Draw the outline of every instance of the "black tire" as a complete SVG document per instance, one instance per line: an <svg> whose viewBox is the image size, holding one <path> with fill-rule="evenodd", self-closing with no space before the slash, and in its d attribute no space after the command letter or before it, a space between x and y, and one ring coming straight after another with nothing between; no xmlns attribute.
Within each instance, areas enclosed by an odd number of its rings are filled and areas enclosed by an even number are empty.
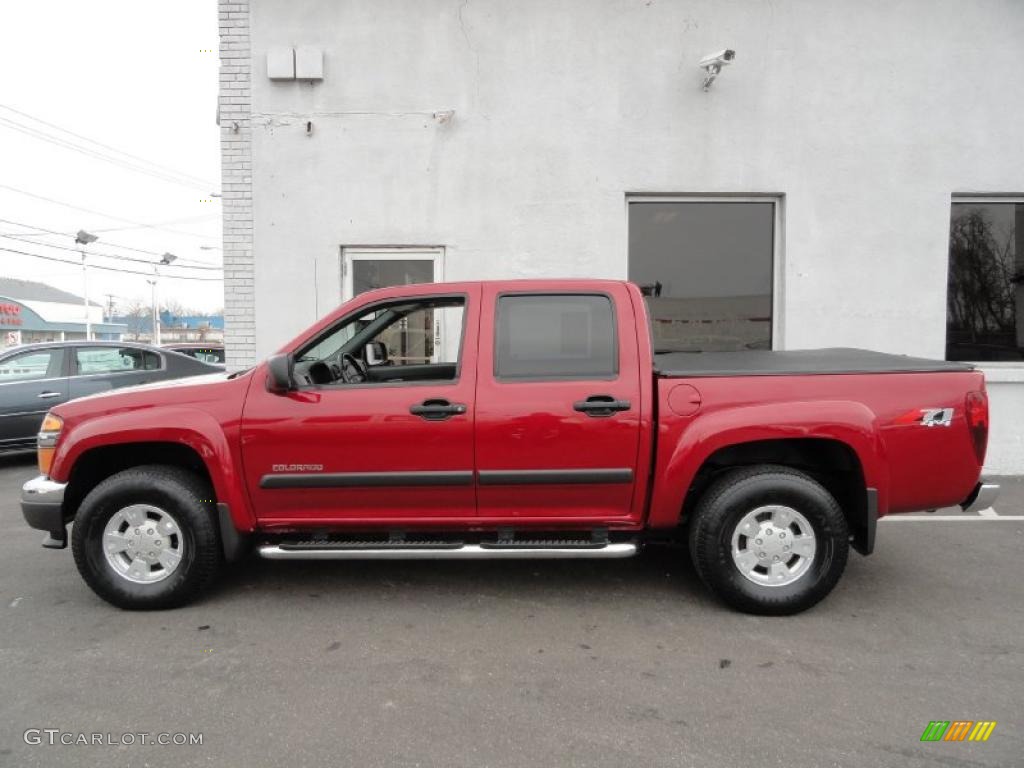
<svg viewBox="0 0 1024 768"><path fill-rule="evenodd" d="M726 603L744 612L762 615L788 615L804 611L822 600L836 585L845 567L849 550L847 523L839 504L825 488L805 473L783 466L761 465L733 470L715 480L700 499L689 523L689 544L691 557L702 581ZM787 506L799 512L810 524L815 536L816 550L803 574L792 583L785 586L769 586L749 580L734 562L732 554L733 533L744 516L758 507L775 504Z"/></svg>
<svg viewBox="0 0 1024 768"><path fill-rule="evenodd" d="M91 589L107 602L124 609L162 609L178 607L191 601L214 581L221 567L222 553L211 488L204 479L183 468L163 465L147 465L130 468L115 474L101 482L86 496L76 515L72 531L72 551L78 571ZM103 550L104 527L115 513L131 504L148 504L164 510L175 518L183 540L183 554L177 567L165 579L151 583L136 583L118 573L108 561Z"/></svg>

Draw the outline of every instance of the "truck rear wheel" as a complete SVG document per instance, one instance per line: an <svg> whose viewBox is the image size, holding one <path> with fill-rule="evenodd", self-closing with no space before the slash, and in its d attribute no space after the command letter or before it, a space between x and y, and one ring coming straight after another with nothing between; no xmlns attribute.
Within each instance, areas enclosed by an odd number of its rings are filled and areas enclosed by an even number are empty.
<svg viewBox="0 0 1024 768"><path fill-rule="evenodd" d="M72 551L80 574L98 596L119 607L129 609L157 609L177 607L190 601L215 579L221 565L221 546L213 512L212 492L205 481L189 471L173 466L151 465L127 469L104 480L86 496L77 513L72 530Z"/></svg>
<svg viewBox="0 0 1024 768"><path fill-rule="evenodd" d="M744 612L767 615L787 615L806 610L824 598L836 585L845 567L849 549L847 524L839 504L823 486L804 473L787 467L766 465L732 470L713 482L698 503L689 526L690 554L703 582L724 601Z"/></svg>

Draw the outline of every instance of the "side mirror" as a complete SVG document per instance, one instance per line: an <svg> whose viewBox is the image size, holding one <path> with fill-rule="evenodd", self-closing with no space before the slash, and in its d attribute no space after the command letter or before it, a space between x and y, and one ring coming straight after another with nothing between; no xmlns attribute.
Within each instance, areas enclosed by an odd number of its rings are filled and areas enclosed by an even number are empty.
<svg viewBox="0 0 1024 768"><path fill-rule="evenodd" d="M278 394L284 393L293 389L293 360L291 354L276 354L267 359L268 377L267 386L268 391Z"/></svg>
<svg viewBox="0 0 1024 768"><path fill-rule="evenodd" d="M364 356L367 366L375 366L386 365L388 362L388 352L385 342L376 341L367 343L364 348Z"/></svg>

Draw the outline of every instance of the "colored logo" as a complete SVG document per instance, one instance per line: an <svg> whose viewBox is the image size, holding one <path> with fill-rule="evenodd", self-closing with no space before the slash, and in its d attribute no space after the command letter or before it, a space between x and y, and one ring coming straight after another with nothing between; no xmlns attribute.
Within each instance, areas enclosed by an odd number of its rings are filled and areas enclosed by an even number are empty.
<svg viewBox="0 0 1024 768"><path fill-rule="evenodd" d="M983 742L988 740L997 724L995 721L930 721L920 738L921 742L950 741L972 741Z"/></svg>

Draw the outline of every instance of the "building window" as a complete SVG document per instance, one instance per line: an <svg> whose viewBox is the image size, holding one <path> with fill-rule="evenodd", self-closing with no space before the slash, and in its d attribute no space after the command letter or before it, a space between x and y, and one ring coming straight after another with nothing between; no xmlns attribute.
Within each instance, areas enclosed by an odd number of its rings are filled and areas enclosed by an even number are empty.
<svg viewBox="0 0 1024 768"><path fill-rule="evenodd" d="M387 287L443 281L443 247L342 247L342 298L346 301L367 291Z"/></svg>
<svg viewBox="0 0 1024 768"><path fill-rule="evenodd" d="M1024 200L977 198L954 200L951 211L947 303L946 357L950 360L979 361L1024 361Z"/></svg>
<svg viewBox="0 0 1024 768"><path fill-rule="evenodd" d="M660 200L656 198L629 201L629 277L646 295L656 351L705 351L771 349L772 335L776 203L772 198Z"/></svg>
<svg viewBox="0 0 1024 768"><path fill-rule="evenodd" d="M496 328L495 375L499 379L612 379L617 375L616 328L612 303L607 295L509 295L498 297Z"/></svg>

